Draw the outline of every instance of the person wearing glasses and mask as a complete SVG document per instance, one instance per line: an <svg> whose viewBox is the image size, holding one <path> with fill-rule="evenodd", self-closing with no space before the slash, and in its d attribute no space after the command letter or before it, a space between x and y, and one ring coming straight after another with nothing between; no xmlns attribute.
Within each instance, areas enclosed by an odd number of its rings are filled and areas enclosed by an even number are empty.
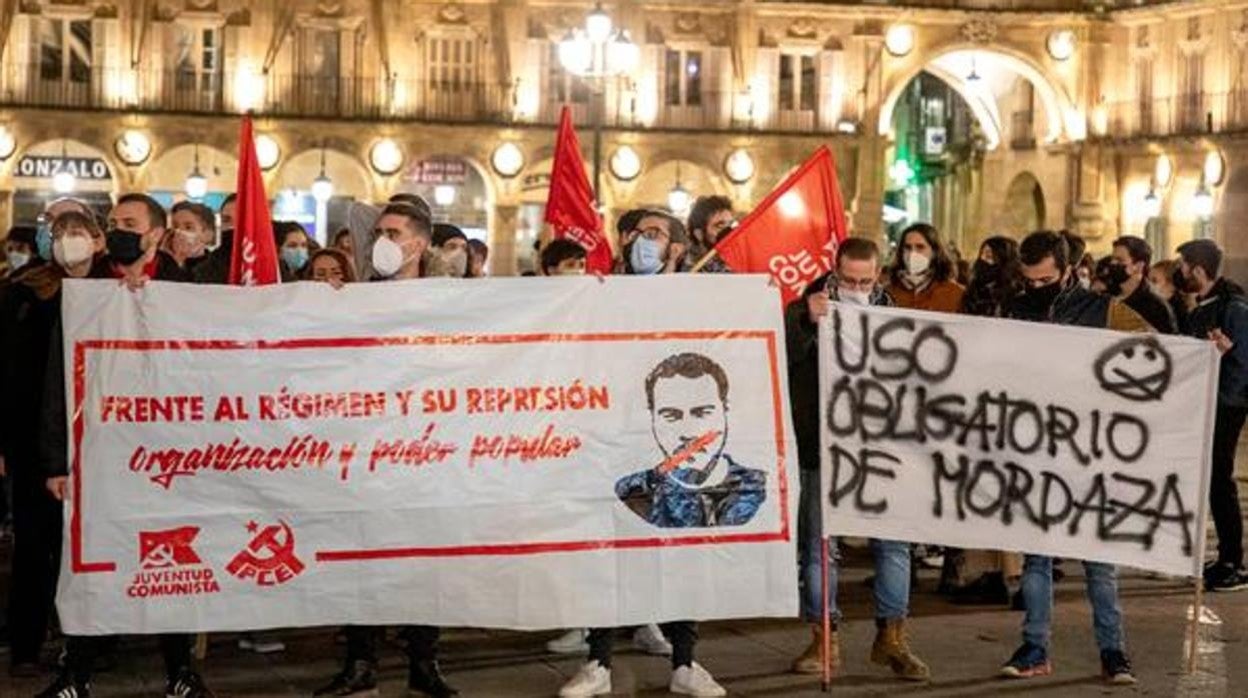
<svg viewBox="0 0 1248 698"><path fill-rule="evenodd" d="M648 210L641 214L632 230L622 240L623 247L624 273L635 275L648 275L664 273L675 273L681 271L689 241L684 225L674 217L662 212Z"/></svg>
<svg viewBox="0 0 1248 698"><path fill-rule="evenodd" d="M877 281L880 275L880 253L874 241L850 236L837 249L835 271L812 283L801 298L788 305L785 317L791 403L800 470L799 529L799 557L802 618L812 626L812 642L790 667L794 673L814 674L821 673L820 648L823 643L822 614L822 557L820 546L825 543L821 512L818 324L834 302L867 306L893 306L893 299ZM908 543L873 539L869 542L874 556L876 580L873 589L877 634L870 654L871 662L888 667L899 677L923 682L931 676L928 666L909 649L904 626L909 611L911 555ZM839 614L836 605L837 571L837 540L828 536L828 596L833 621L828 639L833 674L840 668L840 656L837 629Z"/></svg>

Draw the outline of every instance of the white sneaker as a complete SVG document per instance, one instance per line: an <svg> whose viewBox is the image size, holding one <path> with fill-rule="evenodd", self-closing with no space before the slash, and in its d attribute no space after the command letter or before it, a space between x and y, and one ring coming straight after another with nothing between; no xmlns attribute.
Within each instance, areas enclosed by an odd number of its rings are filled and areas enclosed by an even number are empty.
<svg viewBox="0 0 1248 698"><path fill-rule="evenodd" d="M590 650L587 641L588 631L584 629L573 629L545 644L547 651L557 654L565 654L584 655Z"/></svg>
<svg viewBox="0 0 1248 698"><path fill-rule="evenodd" d="M610 694L612 692L611 675L610 670L604 667L597 660L591 660L583 665L575 676L570 679L560 690L558 695L562 698L590 698L594 696Z"/></svg>
<svg viewBox="0 0 1248 698"><path fill-rule="evenodd" d="M716 682L709 672L695 662L691 666L681 666L673 672L669 686L669 693L687 695L698 697L710 698L728 695L726 690Z"/></svg>
<svg viewBox="0 0 1248 698"><path fill-rule="evenodd" d="M636 648L648 654L659 656L669 656L673 653L672 646L664 636L658 626L654 624L650 624L637 629L633 636L633 643Z"/></svg>

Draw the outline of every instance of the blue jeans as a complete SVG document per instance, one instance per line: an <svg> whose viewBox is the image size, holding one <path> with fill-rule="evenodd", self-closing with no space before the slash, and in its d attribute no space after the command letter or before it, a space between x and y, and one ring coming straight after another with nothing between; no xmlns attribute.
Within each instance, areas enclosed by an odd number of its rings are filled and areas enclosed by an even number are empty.
<svg viewBox="0 0 1248 698"><path fill-rule="evenodd" d="M799 504L799 563L801 594L801 609L803 620L812 623L822 623L821 572L822 516L822 497L819 471L803 469L800 474L801 494ZM870 543L875 561L875 580L873 591L877 618L885 620L904 618L908 615L911 560L909 543L872 539ZM828 540L828 605L833 622L839 621L840 614L836 601L839 556L837 539L831 536Z"/></svg>
<svg viewBox="0 0 1248 698"><path fill-rule="evenodd" d="M1103 563L1085 561L1086 591L1092 608L1094 631L1099 651L1123 650L1123 636L1121 610L1118 605L1117 575L1115 566ZM1025 601L1026 609L1023 625L1023 641L1048 649L1051 633L1051 621L1053 601L1053 579L1052 575L1053 559L1045 556L1026 555L1022 577L1022 593Z"/></svg>

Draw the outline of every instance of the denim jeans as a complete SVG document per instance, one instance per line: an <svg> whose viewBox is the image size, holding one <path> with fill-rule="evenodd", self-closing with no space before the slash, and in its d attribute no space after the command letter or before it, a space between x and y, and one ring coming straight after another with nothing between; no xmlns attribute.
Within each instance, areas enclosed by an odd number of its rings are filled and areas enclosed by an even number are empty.
<svg viewBox="0 0 1248 698"><path fill-rule="evenodd" d="M804 621L819 624L822 620L821 576L822 501L819 471L806 469L800 472L799 529L799 571L801 590L801 610ZM875 561L875 580L873 591L877 619L890 620L905 618L908 614L911 560L909 543L871 539L870 544ZM836 600L839 561L838 544L836 537L829 537L828 542L828 605L833 622L839 621L840 615Z"/></svg>
<svg viewBox="0 0 1248 698"><path fill-rule="evenodd" d="M1051 619L1053 603L1053 558L1028 554L1025 559L1022 577L1022 592L1026 607L1023 625L1023 641L1048 649L1051 632ZM1117 573L1115 566L1104 563L1085 561L1086 591L1092 608L1094 632L1099 650L1123 650L1123 636L1121 610L1118 605Z"/></svg>

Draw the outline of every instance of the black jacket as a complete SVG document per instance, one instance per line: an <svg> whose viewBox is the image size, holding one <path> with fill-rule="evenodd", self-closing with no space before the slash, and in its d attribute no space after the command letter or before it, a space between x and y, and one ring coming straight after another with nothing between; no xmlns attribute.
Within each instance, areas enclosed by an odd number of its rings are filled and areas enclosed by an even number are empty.
<svg viewBox="0 0 1248 698"><path fill-rule="evenodd" d="M1165 301L1153 293L1145 282L1141 282L1133 293L1123 299L1124 304L1133 310L1143 318L1156 331L1163 334L1176 334L1178 330L1176 321L1173 313Z"/></svg>
<svg viewBox="0 0 1248 698"><path fill-rule="evenodd" d="M192 274L193 282L199 284L227 284L231 261L233 238L233 231L222 231L219 245L208 253L203 260L194 267Z"/></svg>
<svg viewBox="0 0 1248 698"><path fill-rule="evenodd" d="M1209 294L1198 300L1198 304L1190 313L1188 319L1188 334L1198 339L1207 339L1210 331L1216 328L1221 330L1233 343L1231 350L1222 355L1219 369L1218 404L1236 407L1248 407L1248 301L1245 297L1244 290L1229 280L1222 278L1215 283Z"/></svg>

